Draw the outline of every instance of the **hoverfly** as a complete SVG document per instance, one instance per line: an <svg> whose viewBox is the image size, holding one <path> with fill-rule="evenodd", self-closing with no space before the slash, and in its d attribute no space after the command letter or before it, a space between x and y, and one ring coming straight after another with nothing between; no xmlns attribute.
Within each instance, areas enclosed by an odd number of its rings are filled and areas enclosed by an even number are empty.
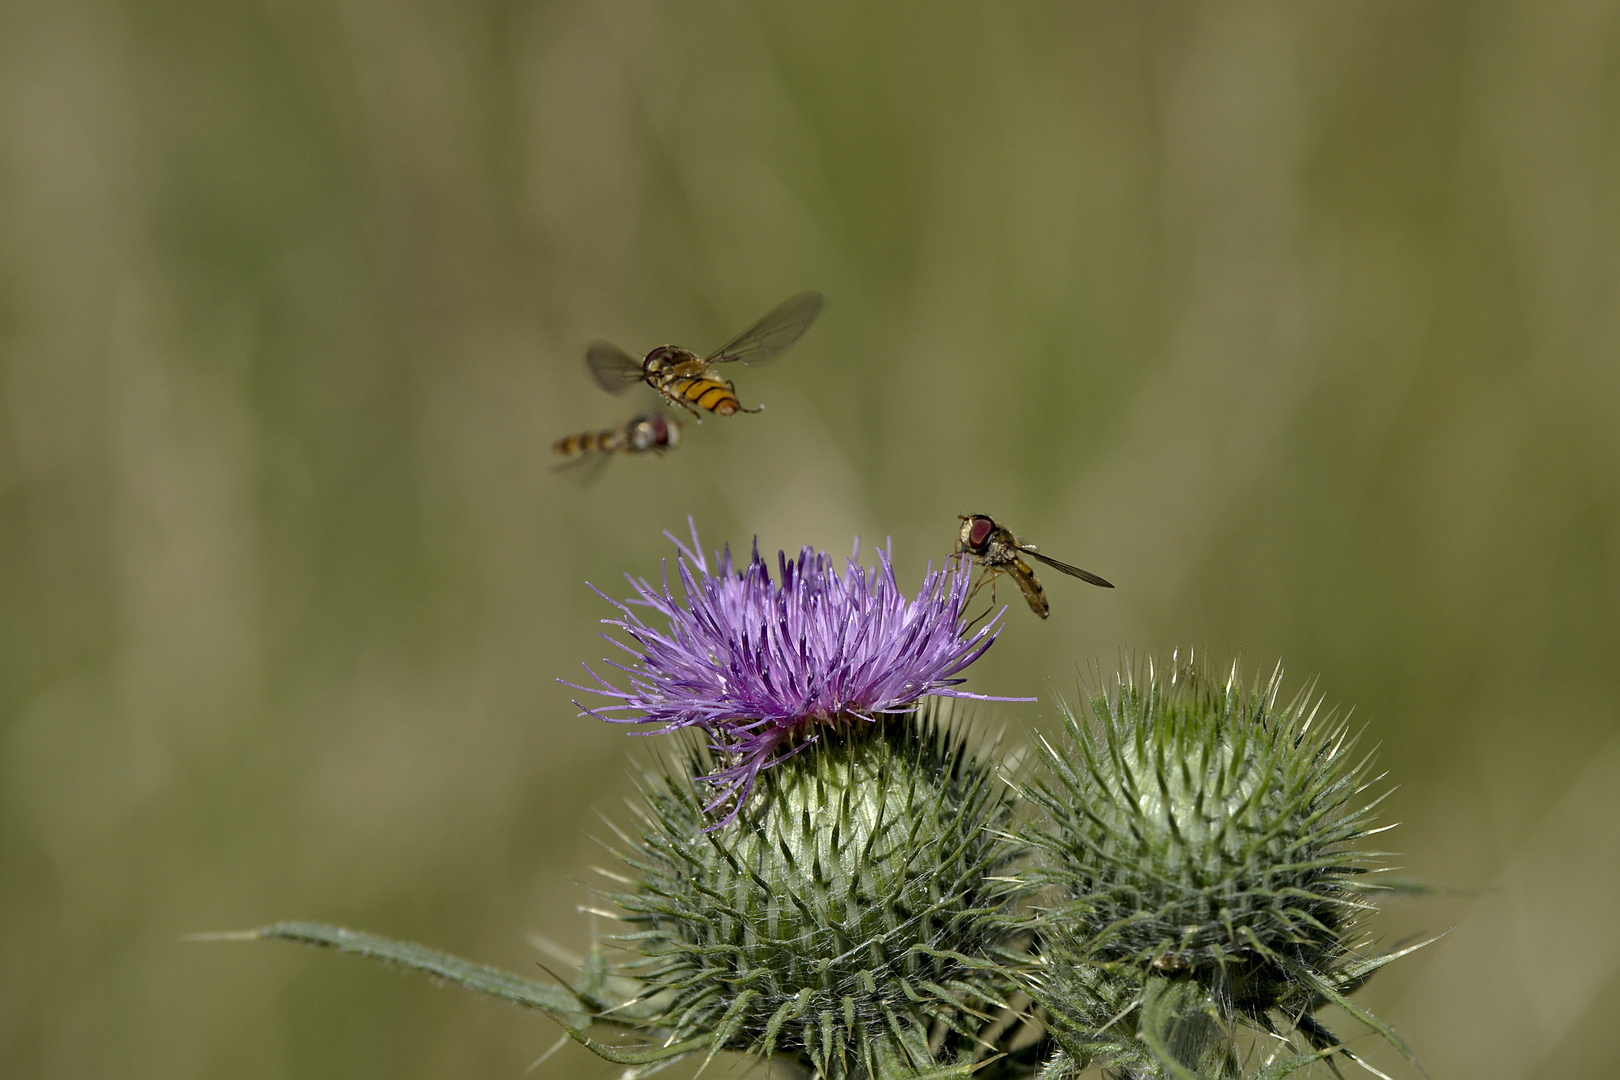
<svg viewBox="0 0 1620 1080"><path fill-rule="evenodd" d="M592 454L635 453L662 453L680 444L681 424L677 421L658 413L634 417L620 426L570 435L559 440L552 446L555 453L568 458L576 458Z"/></svg>
<svg viewBox="0 0 1620 1080"><path fill-rule="evenodd" d="M590 344L586 354L587 365L600 386L611 393L620 393L639 382L647 384L670 403L685 409L701 421L700 408L726 417L737 412L759 412L759 408L742 408L731 381L719 378L714 371L715 364L738 361L745 363L765 361L789 347L806 331L822 309L824 298L811 290L787 299L712 355L703 359L690 350L667 344L653 350L640 362L608 342Z"/></svg>
<svg viewBox="0 0 1620 1080"><path fill-rule="evenodd" d="M616 454L662 454L680 444L681 422L655 412L634 417L619 426L568 435L552 445L555 453L569 460L558 466L558 470L571 469L594 458L594 462L583 476L582 483L588 484L596 478L607 462Z"/></svg>
<svg viewBox="0 0 1620 1080"><path fill-rule="evenodd" d="M969 595L976 594L988 580L992 585L992 598L994 591L994 579L1002 573L1010 575L1019 586L1032 611L1045 620L1050 609L1042 588L1031 568L1019 555L1027 555L1057 570L1100 587L1113 588L1112 583L1094 574L1039 553L1032 545L1022 544L1013 533L987 515L977 514L972 516L958 516L962 524L955 554L977 561L986 571Z"/></svg>

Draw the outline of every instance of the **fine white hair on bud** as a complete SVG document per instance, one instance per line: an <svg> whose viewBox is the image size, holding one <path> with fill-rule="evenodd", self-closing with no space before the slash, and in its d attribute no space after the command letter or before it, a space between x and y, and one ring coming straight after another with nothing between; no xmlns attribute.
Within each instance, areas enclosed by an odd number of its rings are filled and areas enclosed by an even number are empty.
<svg viewBox="0 0 1620 1080"><path fill-rule="evenodd" d="M1170 665L1128 664L1110 689L1089 695L1089 723L1063 705L1064 733L1038 747L1039 772L1023 789L1040 818L1021 834L1035 855L1022 879L1038 896L1032 921L1042 962L1027 978L1029 992L1046 1010L1059 1052L1042 1075L1054 1079L1101 1066L1129 1078L1279 1076L1315 1058L1352 1054L1313 1015L1324 1004L1338 1004L1408 1054L1395 1033L1346 997L1392 956L1370 956L1356 926L1378 889L1367 877L1379 855L1356 847L1372 831L1368 756L1359 753L1349 724L1308 692L1281 699L1281 669L1245 688L1234 665L1229 678L1216 682L1198 664L1173 657ZM1267 1046L1237 1037L1243 1028L1266 1035Z"/></svg>
<svg viewBox="0 0 1620 1080"><path fill-rule="evenodd" d="M1003 1075L1006 1043L1018 1035L1016 989L1005 959L1011 935L989 925L1011 905L1004 882L1020 852L1010 835L1013 793L998 775L994 746L977 752L932 713L861 729L845 738L814 743L765 774L738 819L714 830L698 782L709 767L699 748L689 745L644 792L646 805L636 836L624 835L620 857L632 872L635 888L609 894L633 929L619 940L639 956L623 968L660 1007L648 1023L673 1045L707 1038L708 1050L784 1057L818 1078Z"/></svg>

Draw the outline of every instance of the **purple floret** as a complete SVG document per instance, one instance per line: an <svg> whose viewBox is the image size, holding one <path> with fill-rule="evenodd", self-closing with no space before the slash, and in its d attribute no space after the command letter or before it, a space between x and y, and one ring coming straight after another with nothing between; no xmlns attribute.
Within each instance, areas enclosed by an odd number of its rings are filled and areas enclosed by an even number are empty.
<svg viewBox="0 0 1620 1080"><path fill-rule="evenodd" d="M755 543L750 563L735 570L729 549L717 554L717 572L711 575L692 523L691 548L666 533L679 550L678 569L685 599L671 595L666 567L662 589L626 575L637 596L623 604L599 592L624 614L603 622L627 632L636 647L603 635L634 657L631 665L605 661L629 675L629 691L621 691L586 667L597 686L576 688L623 701L581 713L611 722L663 725L649 735L698 726L726 765L707 778L720 788L708 810L736 798L723 824L735 817L761 771L808 745L824 732L855 723L874 723L884 714L908 711L924 696L1006 700L954 689L966 680L955 677L987 650L999 631L1000 614L969 637L961 621L972 569L964 564L927 574L916 600L908 600L896 585L888 551L879 549L876 570L857 565L859 542L841 575L828 555L804 548L794 562L779 553L780 585L773 581ZM667 632L650 627L629 605L651 609L669 620Z"/></svg>

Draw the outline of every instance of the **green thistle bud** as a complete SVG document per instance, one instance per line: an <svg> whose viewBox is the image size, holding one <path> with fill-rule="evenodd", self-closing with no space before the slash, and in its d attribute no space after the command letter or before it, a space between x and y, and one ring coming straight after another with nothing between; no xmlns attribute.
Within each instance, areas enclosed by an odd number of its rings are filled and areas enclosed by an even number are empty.
<svg viewBox="0 0 1620 1080"><path fill-rule="evenodd" d="M1086 725L1064 706L1067 739L1041 747L1045 773L1024 792L1044 817L1024 834L1036 857L1024 880L1041 891L1042 905L1033 919L1043 963L1029 979L1031 995L1046 1009L1059 1050L1043 1075L1054 1080L1100 1064L1128 1077L1228 1077L1282 1074L1317 1057L1348 1052L1312 1015L1325 1002L1342 1005L1407 1053L1395 1034L1345 998L1391 956L1364 958L1355 926L1376 887L1363 878L1375 853L1357 852L1355 842L1370 834L1371 803L1361 801L1370 759L1351 756L1355 741L1346 724L1303 693L1279 708L1280 669L1265 683L1244 691L1234 671L1223 685L1173 660L1166 676L1153 669L1123 672L1113 693L1091 698L1095 724ZM1308 1050L1293 1052L1274 1038L1257 1066L1237 1037L1243 1028L1304 1040Z"/></svg>
<svg viewBox="0 0 1620 1080"><path fill-rule="evenodd" d="M635 876L634 889L609 894L635 929L619 939L641 957L626 966L660 1008L648 1022L674 1044L707 1037L710 1047L758 1056L785 1055L820 1078L964 1076L998 1052L980 1033L1008 1034L1012 978L995 959L1007 939L986 924L1008 904L1000 881L1020 852L1009 838L1013 795L995 773L995 751L977 755L935 718L894 719L819 741L765 773L737 819L715 830L695 781L713 771L704 754L690 749L649 789L639 833L619 855Z"/></svg>

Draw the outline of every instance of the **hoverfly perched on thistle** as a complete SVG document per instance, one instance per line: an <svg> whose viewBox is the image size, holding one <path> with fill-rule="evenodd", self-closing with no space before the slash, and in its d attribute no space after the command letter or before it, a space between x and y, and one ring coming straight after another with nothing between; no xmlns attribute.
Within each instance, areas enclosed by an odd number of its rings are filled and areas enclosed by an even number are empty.
<svg viewBox="0 0 1620 1080"><path fill-rule="evenodd" d="M610 393L620 393L639 382L648 385L670 403L686 410L701 421L700 408L725 417L740 412L759 412L760 408L743 408L730 381L718 377L713 366L727 362L762 362L784 351L806 331L822 309L824 297L812 290L787 299L706 359L679 346L663 345L653 350L640 362L610 343L598 341L589 346L585 361L599 385Z"/></svg>
<svg viewBox="0 0 1620 1080"><path fill-rule="evenodd" d="M987 515L978 514L958 517L962 524L954 555L978 562L984 569L984 575L974 587L969 597L977 593L988 580L992 586L992 608L994 604L994 579L1004 572L1017 583L1032 611L1045 620L1049 614L1049 606L1041 586L1030 566L1019 556L1027 555L1066 574L1100 587L1113 588L1112 583L1092 573L1041 554L1031 545L1022 544L1012 532Z"/></svg>

